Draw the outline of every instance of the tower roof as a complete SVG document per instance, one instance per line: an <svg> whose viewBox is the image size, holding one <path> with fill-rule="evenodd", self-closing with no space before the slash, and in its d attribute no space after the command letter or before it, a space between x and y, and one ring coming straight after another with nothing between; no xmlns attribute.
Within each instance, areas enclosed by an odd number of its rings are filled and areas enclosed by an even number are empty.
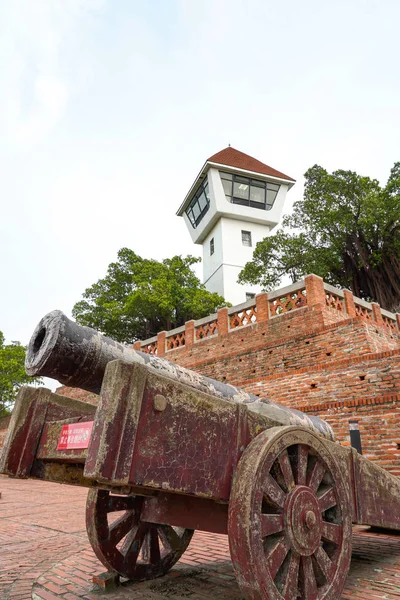
<svg viewBox="0 0 400 600"><path fill-rule="evenodd" d="M261 175L288 182L288 190L294 185L295 180L279 171L244 153L230 146L218 152L207 159L200 172L196 178L179 209L176 214L181 216L190 200L192 194L198 186L199 182L203 180L208 170L212 167L225 166L229 169L242 171L245 175L250 174Z"/></svg>
<svg viewBox="0 0 400 600"><path fill-rule="evenodd" d="M230 146L218 152L207 159L206 163L214 163L228 166L233 168L237 168L269 176L285 179L289 181L295 181L294 179L248 155Z"/></svg>

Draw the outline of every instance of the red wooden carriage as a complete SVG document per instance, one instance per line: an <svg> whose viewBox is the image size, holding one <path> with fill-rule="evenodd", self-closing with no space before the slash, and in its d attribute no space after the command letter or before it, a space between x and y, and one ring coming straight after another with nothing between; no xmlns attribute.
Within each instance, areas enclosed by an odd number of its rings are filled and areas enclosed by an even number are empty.
<svg viewBox="0 0 400 600"><path fill-rule="evenodd" d="M27 358L27 372L51 376L62 382L101 394L97 407L38 388L24 388L19 392L0 462L0 471L14 477L28 477L89 487L86 516L88 536L98 558L110 570L132 580L146 580L165 574L179 559L189 544L195 529L228 534L233 565L240 588L248 600L332 600L340 597L350 565L352 522L400 530L400 480L360 456L354 449L339 446L326 422L268 402L155 357L136 352L68 320L57 310L42 319L32 337Z"/></svg>

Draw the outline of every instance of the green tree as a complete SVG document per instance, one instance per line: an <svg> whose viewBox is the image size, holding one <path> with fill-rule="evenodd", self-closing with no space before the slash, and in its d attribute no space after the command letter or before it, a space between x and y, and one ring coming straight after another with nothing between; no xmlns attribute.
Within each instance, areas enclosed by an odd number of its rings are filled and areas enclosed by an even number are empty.
<svg viewBox="0 0 400 600"><path fill-rule="evenodd" d="M83 300L74 305L73 315L80 324L93 327L118 341L130 343L137 339L145 339L154 335L163 330L167 330L183 325L187 320L200 318L214 312L218 308L226 304L223 298L217 294L208 292L190 267L201 260L191 256L184 257L178 256L159 262L151 259L143 259L128 248L123 248L118 253L118 261L109 265L106 277L98 281L84 292Z"/></svg>
<svg viewBox="0 0 400 600"><path fill-rule="evenodd" d="M396 163L392 169L386 187L381 187L378 181L350 171L338 170L331 174L316 164L305 173L305 189L303 199L294 204L293 213L284 217L281 228L276 233L257 244L252 261L246 264L239 276L240 283L260 284L266 290L279 286L283 276L288 275L293 282L308 273L320 275L327 282L338 287L351 289L356 296L377 302L384 308L395 311L400 309L400 163Z"/></svg>
<svg viewBox="0 0 400 600"><path fill-rule="evenodd" d="M19 342L13 342L10 344L5 344L5 339L3 334L0 330L0 418L10 413L17 393L19 388L23 385L35 383L41 383L41 378L34 378L30 377L26 374L24 366L26 350Z"/></svg>

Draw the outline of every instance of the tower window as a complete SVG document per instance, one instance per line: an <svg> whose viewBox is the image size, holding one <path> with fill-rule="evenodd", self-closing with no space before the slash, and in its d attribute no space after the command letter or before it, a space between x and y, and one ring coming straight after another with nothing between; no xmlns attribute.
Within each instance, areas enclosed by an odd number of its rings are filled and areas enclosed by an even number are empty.
<svg viewBox="0 0 400 600"><path fill-rule="evenodd" d="M211 238L210 243L210 255L213 255L214 253L214 238Z"/></svg>
<svg viewBox="0 0 400 600"><path fill-rule="evenodd" d="M209 209L210 203L210 199L208 187L208 182L206 178L196 192L188 207L185 212L193 228L197 227Z"/></svg>
<svg viewBox="0 0 400 600"><path fill-rule="evenodd" d="M243 246L252 247L251 231L243 231L242 229L241 233L242 239L242 244Z"/></svg>
<svg viewBox="0 0 400 600"><path fill-rule="evenodd" d="M280 185L273 183L245 177L221 171L220 174L222 183L227 200L232 203L270 211L273 206L280 187Z"/></svg>

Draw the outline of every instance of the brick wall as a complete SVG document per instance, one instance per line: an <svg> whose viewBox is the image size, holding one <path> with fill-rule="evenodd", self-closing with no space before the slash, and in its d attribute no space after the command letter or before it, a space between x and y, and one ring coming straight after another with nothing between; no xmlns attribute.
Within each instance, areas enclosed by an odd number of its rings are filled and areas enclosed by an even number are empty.
<svg viewBox="0 0 400 600"><path fill-rule="evenodd" d="M248 391L266 397L272 401L287 405L295 404L302 408L328 401L353 400L359 398L393 394L400 392L400 350L394 350L390 352L377 353L340 360L332 364L326 363L312 366L294 371L274 375L251 381L237 382Z"/></svg>
<svg viewBox="0 0 400 600"><path fill-rule="evenodd" d="M330 403L329 407L325 405L310 407L306 412L320 417L328 422L333 428L337 437L341 444L350 446L349 420L357 420L359 425L363 454L369 459L375 462L395 475L400 476L400 398L399 393L391 396L378 396L371 398L361 398L351 401L343 401L339 403Z"/></svg>
<svg viewBox="0 0 400 600"><path fill-rule="evenodd" d="M91 404L96 406L98 402L98 395L78 388L73 388L65 386L60 386L62 387L57 388L56 393L60 395L66 396L71 398L87 402Z"/></svg>

